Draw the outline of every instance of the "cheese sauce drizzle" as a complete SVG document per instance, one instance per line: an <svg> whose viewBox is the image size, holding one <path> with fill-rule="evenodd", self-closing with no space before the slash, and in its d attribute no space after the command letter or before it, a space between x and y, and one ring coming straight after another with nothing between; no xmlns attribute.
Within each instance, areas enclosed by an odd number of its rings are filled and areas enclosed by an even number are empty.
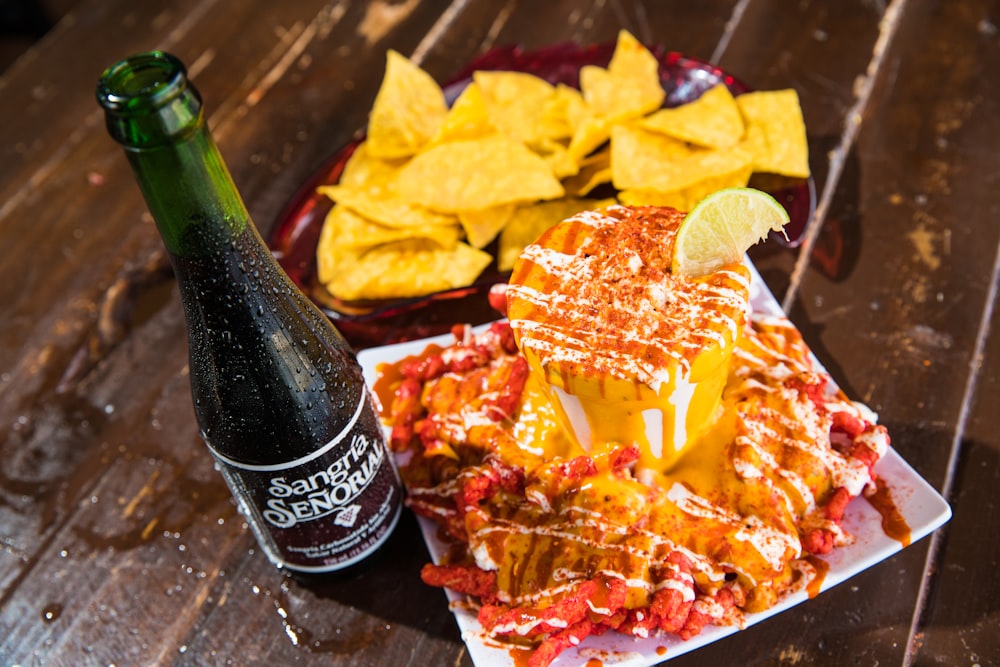
<svg viewBox="0 0 1000 667"><path fill-rule="evenodd" d="M815 555L853 539L840 525L833 499L876 491L871 466L888 450L888 437L872 412L829 387L797 331L785 318L748 314L739 294L748 290L748 276L741 265L721 271L711 279L664 286L673 277L658 274L635 289L610 297L605 311L587 311L594 295L551 286L549 280L577 283L583 291L595 275L608 282L615 272L634 277L650 268L629 245L598 250L602 230L623 222L612 209L606 214L586 213L571 219L576 226L565 240L573 253L534 247L526 255L531 271L541 271L545 279L510 287L526 307L559 310L559 319L510 319L522 352L494 352L487 364L422 379L418 397L422 411L410 425L413 433L400 469L409 493L407 501L416 512L436 520L457 543L456 562L496 577L490 605L505 610L487 630L493 638L546 636L572 624L559 607L589 582L605 582L583 602L590 619L628 616L618 630L642 637L655 630L653 601L670 594L685 614L700 614L701 622L741 623L743 612L765 610L793 590L817 590L823 570ZM691 435L692 443L673 468L655 469L636 464L635 442L598 441L585 448L566 434L544 380L529 373L516 405L498 417L496 405L503 400L515 365L531 354L545 355L547 366L583 365L583 375L610 375L631 381L684 387L665 367L691 373L700 349L707 345L732 347L718 417L708 426ZM459 366L501 343L493 328L489 335L461 337L459 343L440 352L443 361ZM393 396L380 394L384 417L396 428ZM673 231L641 241L671 247ZM614 585L624 589L625 603L606 597ZM608 342L603 355L591 355L595 341ZM710 303L709 314L701 313L695 302Z"/></svg>

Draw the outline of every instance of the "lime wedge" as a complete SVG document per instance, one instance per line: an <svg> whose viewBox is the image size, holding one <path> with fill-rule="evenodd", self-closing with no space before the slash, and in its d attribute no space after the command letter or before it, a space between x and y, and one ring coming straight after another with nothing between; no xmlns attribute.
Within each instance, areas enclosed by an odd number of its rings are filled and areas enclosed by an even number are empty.
<svg viewBox="0 0 1000 667"><path fill-rule="evenodd" d="M687 214L677 233L672 271L691 277L706 275L728 264L741 261L748 248L764 238L770 230L781 231L789 219L788 213L771 195L752 188L737 187L719 190L706 197Z"/></svg>

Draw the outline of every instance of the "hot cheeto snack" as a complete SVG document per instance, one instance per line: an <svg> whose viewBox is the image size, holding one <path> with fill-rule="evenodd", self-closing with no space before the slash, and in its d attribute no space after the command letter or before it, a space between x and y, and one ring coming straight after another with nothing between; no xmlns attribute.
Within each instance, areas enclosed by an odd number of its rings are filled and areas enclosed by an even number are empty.
<svg viewBox="0 0 1000 667"><path fill-rule="evenodd" d="M725 373L717 412L670 465L644 465L648 444L641 438L581 443L564 424L543 373L533 372L508 322L497 322L476 335L467 327L456 327L453 343L381 368L377 391L413 511L436 522L453 546L446 562L424 566L423 581L470 596L489 641L531 651L528 664L542 667L592 634L615 632L640 638L667 632L687 640L708 625L739 625L744 614L769 608L790 591L804 588L818 575L813 559L853 539L840 525L845 505L876 481L872 468L888 448L888 437L871 412L831 388L827 376L817 371L797 330L784 318L753 314L740 320Z"/></svg>

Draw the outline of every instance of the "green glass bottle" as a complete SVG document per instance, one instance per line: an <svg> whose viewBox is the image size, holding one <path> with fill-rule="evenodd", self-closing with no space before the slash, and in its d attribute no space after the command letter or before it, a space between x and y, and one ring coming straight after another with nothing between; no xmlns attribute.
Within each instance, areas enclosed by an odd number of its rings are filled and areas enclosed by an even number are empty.
<svg viewBox="0 0 1000 667"><path fill-rule="evenodd" d="M205 441L264 552L275 565L304 574L341 570L368 556L384 542L400 517L402 494L400 483L360 368L351 349L327 318L304 296L281 269L257 232L204 121L200 95L188 80L184 65L171 54L153 52L133 56L109 68L98 81L97 98L105 110L108 131L123 147L171 259L181 295L188 329L191 385L196 415Z"/></svg>

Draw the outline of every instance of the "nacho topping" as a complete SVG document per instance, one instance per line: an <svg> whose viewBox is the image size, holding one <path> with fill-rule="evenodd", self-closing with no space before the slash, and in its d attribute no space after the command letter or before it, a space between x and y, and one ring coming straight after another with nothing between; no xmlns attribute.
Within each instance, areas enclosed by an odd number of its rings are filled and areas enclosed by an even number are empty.
<svg viewBox="0 0 1000 667"><path fill-rule="evenodd" d="M732 345L747 316L748 271L737 263L703 278L692 279L670 274L674 239L685 214L672 209L615 206L601 212L583 212L550 229L525 250L514 269L508 291L508 314L521 349L540 356L542 365L557 367L553 372L587 377L612 377L641 382L657 393L661 385L671 381L670 369L678 364L688 372L695 358L707 348Z"/></svg>
<svg viewBox="0 0 1000 667"><path fill-rule="evenodd" d="M816 371L798 331L784 318L754 316L741 336L729 368L721 416L669 472L637 471L638 448L632 443L604 443L586 453L563 434L540 380L529 372L508 325L500 322L478 336L458 327L454 345L382 367L378 393L409 494L408 503L415 512L438 522L454 546L449 562L424 567L424 581L475 596L480 623L493 639L533 647L532 664L544 665L589 634L612 630L641 638L664 631L689 639L708 624L739 624L743 613L767 609L791 591L805 590L819 574L811 559L852 540L839 524L848 501L874 485L872 467L888 448L888 436L869 411L828 388L828 377Z"/></svg>

